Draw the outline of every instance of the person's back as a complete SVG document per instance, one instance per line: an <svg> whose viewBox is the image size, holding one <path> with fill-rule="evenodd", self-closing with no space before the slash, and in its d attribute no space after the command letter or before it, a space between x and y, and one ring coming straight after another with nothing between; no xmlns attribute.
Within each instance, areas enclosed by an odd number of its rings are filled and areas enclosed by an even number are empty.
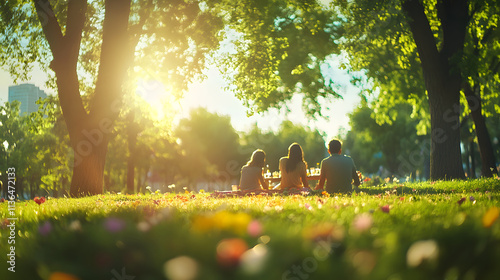
<svg viewBox="0 0 500 280"><path fill-rule="evenodd" d="M304 185L302 181L304 174L306 174L307 170L306 164L303 162L298 162L293 171L287 172L286 167L289 160L289 157L282 157L279 162L279 166L281 173L281 177L280 188L283 189L297 188L302 188Z"/></svg>
<svg viewBox="0 0 500 280"><path fill-rule="evenodd" d="M325 159L321 163L321 172L325 174L326 182L325 190L330 193L344 193L352 191L352 185L351 185L353 173L356 174L356 168L353 161L350 157L338 154L334 154L329 157Z"/></svg>
<svg viewBox="0 0 500 280"><path fill-rule="evenodd" d="M246 165L242 167L241 172L240 185L240 189L244 191L256 191L264 189L268 189L268 184L263 177L262 170L265 164L265 154L263 150L258 149L253 152L250 161Z"/></svg>
<svg viewBox="0 0 500 280"><path fill-rule="evenodd" d="M356 187L360 184L355 165L352 159L347 156L341 155L341 141L333 139L335 140L330 141L328 150L331 156L323 160L321 163L320 177L318 185L316 189L323 189L326 179L326 185L325 190L330 193L347 193L352 191L352 186L351 184L353 180Z"/></svg>
<svg viewBox="0 0 500 280"><path fill-rule="evenodd" d="M262 168L257 166L251 166L245 165L247 166L243 166L241 170L240 189L244 191L253 190L257 190L261 189L261 184L259 179L262 177Z"/></svg>

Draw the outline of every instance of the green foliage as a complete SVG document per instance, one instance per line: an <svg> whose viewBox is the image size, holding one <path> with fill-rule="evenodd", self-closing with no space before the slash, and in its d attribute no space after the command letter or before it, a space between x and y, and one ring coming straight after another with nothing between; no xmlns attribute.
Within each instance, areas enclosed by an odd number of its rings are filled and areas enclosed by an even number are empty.
<svg viewBox="0 0 500 280"><path fill-rule="evenodd" d="M19 116L19 102L15 101L11 103L7 102L0 108L0 124L1 130L0 139L5 139L0 149L2 159L0 167L2 171L13 166L16 170L18 195L31 197L40 192L55 195L66 192L69 179L69 158L68 140L66 134L65 127L61 128L62 117L57 102L52 96L45 100L39 101L40 107L39 111L27 115ZM6 182L7 178L5 173L1 181Z"/></svg>
<svg viewBox="0 0 500 280"><path fill-rule="evenodd" d="M334 38L336 28L333 23L331 11L326 10L316 1L252 1L223 1L220 5L221 9L226 11L226 27L236 32L231 39L234 45L234 49L225 54L219 63L231 84L230 89L250 108L250 113L263 111L271 107L278 107L298 93L303 94L305 98L304 107L305 111L313 115L319 113L318 97L339 97L332 80L327 77L323 70L325 60L328 55L336 51L336 44Z"/></svg>
<svg viewBox="0 0 500 280"><path fill-rule="evenodd" d="M494 178L481 180L386 185L371 188L361 187L362 192L354 195L323 196L319 194L314 195L270 196L252 196L229 198L215 198L207 193L128 195L102 195L77 199L50 198L39 206L33 201L17 201L16 206L16 273L0 270L0 277L11 279L48 279L62 273L78 279L110 279L117 274L144 279L171 279L173 271L168 261L176 260L191 269L180 269L181 276L194 272L196 279L272 279L289 278L327 279L334 275L342 279L385 279L389 275L403 279L441 279L474 277L480 279L496 279L500 273L498 262L500 258L500 219L488 215L493 208L498 210L500 181ZM221 246L222 242L243 246L242 250L232 250L229 257L234 261L229 264ZM4 210L0 215L4 229L0 235L5 241L10 229L4 221L8 214ZM5 262L10 246L0 246L1 260Z"/></svg>
<svg viewBox="0 0 500 280"><path fill-rule="evenodd" d="M221 172L230 171L229 174L231 178L239 176L239 169L236 167L241 166L245 156L238 153L239 145L239 136L230 123L230 118L226 116L221 116L215 113L211 113L202 107L191 111L189 118L180 120L175 133L179 140L180 152L183 156L182 161L178 163L181 172L192 182L204 178L217 178Z"/></svg>
<svg viewBox="0 0 500 280"><path fill-rule="evenodd" d="M413 173L414 177L416 171L423 175L425 159L428 161L427 155L430 148L425 146L425 141L423 137L417 135L416 127L419 120L412 119L410 115L411 108L407 103L403 102L393 107L391 112L395 120L390 124L386 123L380 124L376 122L376 113L370 108L366 102L362 102L362 105L355 109L350 115L350 120L351 130L347 133L343 150L350 154L356 164L358 169L364 173L377 173L380 166L384 167L389 173L382 176L396 175L400 177L410 175L405 172ZM401 174L400 166L403 164L403 158L407 161L413 158L420 159L413 164L411 170L405 170L404 174Z"/></svg>

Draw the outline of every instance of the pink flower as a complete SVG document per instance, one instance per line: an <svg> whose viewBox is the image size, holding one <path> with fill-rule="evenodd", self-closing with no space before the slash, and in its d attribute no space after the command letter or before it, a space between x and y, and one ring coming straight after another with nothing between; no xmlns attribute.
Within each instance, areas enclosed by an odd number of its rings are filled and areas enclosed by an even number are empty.
<svg viewBox="0 0 500 280"><path fill-rule="evenodd" d="M312 206L308 203L305 203L304 207L308 210L313 210Z"/></svg>
<svg viewBox="0 0 500 280"><path fill-rule="evenodd" d="M385 206L381 206L381 210L386 213L389 213L390 209L390 206L388 205L383 205Z"/></svg>
<svg viewBox="0 0 500 280"><path fill-rule="evenodd" d="M108 231L113 233L122 231L125 227L125 223L123 220L116 218L107 218L104 222L104 228Z"/></svg>
<svg viewBox="0 0 500 280"><path fill-rule="evenodd" d="M262 232L262 224L257 220L253 220L248 224L247 231L250 236L255 237L259 236Z"/></svg>
<svg viewBox="0 0 500 280"><path fill-rule="evenodd" d="M360 232L366 231L367 230L371 228L373 224L373 219L371 215L366 213L363 213L363 214L356 216L353 222L354 229L355 229Z"/></svg>

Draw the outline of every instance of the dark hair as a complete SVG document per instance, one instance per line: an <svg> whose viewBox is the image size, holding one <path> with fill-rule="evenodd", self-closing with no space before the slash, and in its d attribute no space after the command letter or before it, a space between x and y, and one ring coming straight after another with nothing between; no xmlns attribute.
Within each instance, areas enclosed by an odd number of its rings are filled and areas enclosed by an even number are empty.
<svg viewBox="0 0 500 280"><path fill-rule="evenodd" d="M265 163L265 159L266 155L264 151L260 149L256 149L252 154L251 159L247 164L247 166L251 166L264 167Z"/></svg>
<svg viewBox="0 0 500 280"><path fill-rule="evenodd" d="M341 149L342 144L340 140L334 139L329 142L329 150L331 154L338 154L338 153Z"/></svg>
<svg viewBox="0 0 500 280"><path fill-rule="evenodd" d="M296 167L299 162L304 162L303 156L303 152L301 147L298 143L294 143L289 146L288 153L288 160L286 163L285 169L287 173L294 171Z"/></svg>

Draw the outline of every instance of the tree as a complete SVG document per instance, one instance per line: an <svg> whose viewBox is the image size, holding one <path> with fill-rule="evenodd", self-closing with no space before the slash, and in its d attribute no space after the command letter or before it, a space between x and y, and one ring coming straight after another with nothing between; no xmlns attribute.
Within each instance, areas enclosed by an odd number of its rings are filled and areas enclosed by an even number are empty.
<svg viewBox="0 0 500 280"><path fill-rule="evenodd" d="M57 121L57 106L54 99L50 97L45 100L39 102L41 108L36 112L19 116L19 102L15 101L11 103L7 102L0 108L0 139L4 140L0 149L1 162L0 169L5 170L13 167L16 171L16 191L19 196L33 197L41 192L56 196L61 192L65 191L63 182L68 176L66 144L58 132ZM6 177L1 177L1 180L7 182Z"/></svg>
<svg viewBox="0 0 500 280"><path fill-rule="evenodd" d="M145 68L149 65L158 65L160 69L154 69L149 73L162 72L161 79L174 92L182 90L203 66L205 54L218 45L217 32L221 27L220 20L211 14L211 8L198 2L185 1L145 0L141 1L119 0L94 1L78 0L62 2L43 0L18 0L1 3L1 37L7 39L1 43L3 57L9 58L2 61L2 66L12 61L26 69L10 67L11 74L25 77L31 63L39 61L46 70L49 63L54 74L59 98L74 154L73 176L71 182L71 195L76 196L102 193L105 161L112 126L119 113L127 72L134 65L134 56L142 60L139 65ZM81 97L84 90L88 91L88 103ZM149 59L158 62L148 64Z"/></svg>
<svg viewBox="0 0 500 280"><path fill-rule="evenodd" d="M360 71L373 81L375 88L380 89L380 99L397 101L409 98L415 107L414 116L424 117L424 122L419 123L419 131L424 127L427 116L430 120L431 154L431 171L433 179L464 178L464 173L461 164L459 128L460 119L460 92L466 79L463 69L465 45L474 44L468 35L474 28L478 35L488 31L495 32L499 6L497 1L428 1L412 0L350 1L333 1L330 11L326 11L315 1L302 1L282 3L271 1L256 4L238 15L229 24L242 33L254 34L241 37L241 53L232 56L236 72L231 76L239 86L235 90L238 96L246 100L249 107L257 111L273 106L280 106L295 93L302 92L307 96L305 107L314 113L319 112L318 100L332 95L337 96L333 82L326 77L320 67L331 54L347 54L350 62L344 66L349 70ZM305 85L315 85L323 90L311 90ZM353 80L357 85L364 79L353 76ZM386 120L391 121L391 116L380 116ZM494 23L489 25L483 23L489 19ZM291 68L281 67L285 65L295 65ZM292 43L300 47L293 49Z"/></svg>
<svg viewBox="0 0 500 280"><path fill-rule="evenodd" d="M189 118L181 119L175 131L175 135L179 140L180 149L182 156L180 166L181 172L185 177L190 178L190 184L203 179L216 182L221 184L228 183L239 175L239 168L246 156L239 153L239 136L231 124L229 117L211 113L203 108L200 108L191 110Z"/></svg>
<svg viewBox="0 0 500 280"><path fill-rule="evenodd" d="M395 120L390 124L386 123L382 124L377 123L376 119L376 115L373 109L369 107L367 102L363 101L361 105L350 114L350 123L351 129L347 134L344 142L343 147L353 158L358 163L357 167L363 172L372 173L377 173L379 170L379 165L385 167L389 173L401 177L413 174L413 179L417 171L421 174L425 173L424 167L428 158L429 146L423 138L417 135L416 126L418 120L411 118L410 114L411 110L411 106L405 102L403 102L393 107L392 114L397 116Z"/></svg>
<svg viewBox="0 0 500 280"><path fill-rule="evenodd" d="M349 53L350 63L354 70L365 69L368 77L372 78L381 90L380 98L383 101L376 104L390 108L395 101L408 98L414 107L414 117L418 116L424 120L419 126L421 133L430 112L431 127L429 133L432 139L431 176L435 179L462 177L459 142L460 112L460 92L469 81L479 81L470 74L476 71L477 76L490 75L492 70L484 66L494 62L487 58L497 57L498 49L486 47L491 36L472 39L478 35L494 33L498 20L498 3L494 1L409 1L336 1L335 6L341 14L338 20L344 27L342 33L345 39L340 47ZM482 157L486 159L493 152L484 145L480 145ZM477 133L480 142L489 141L489 137L482 133ZM483 128L480 118L474 117L477 130ZM491 160L483 160L483 166L491 166ZM471 106L477 113L481 114L480 106ZM480 48L480 55L474 54L473 48ZM471 66L477 66L474 71L466 71ZM490 83L486 87L492 89L496 87ZM422 103L427 100L427 109ZM385 112L379 108L380 114ZM467 99L472 101L468 94Z"/></svg>
<svg viewBox="0 0 500 280"><path fill-rule="evenodd" d="M303 108L311 115L319 115L319 106L318 97L341 97L337 92L334 82L322 71L325 66L324 61L328 55L337 51L336 42L336 28L333 21L333 12L324 9L316 0L294 1L268 0L263 1L246 0L242 1L220 1L219 6L226 13L225 22L226 26L234 31L233 41L235 49L226 53L218 62L236 95L240 99L248 106L250 113L264 111L271 107L281 107L296 94L304 94Z"/></svg>

